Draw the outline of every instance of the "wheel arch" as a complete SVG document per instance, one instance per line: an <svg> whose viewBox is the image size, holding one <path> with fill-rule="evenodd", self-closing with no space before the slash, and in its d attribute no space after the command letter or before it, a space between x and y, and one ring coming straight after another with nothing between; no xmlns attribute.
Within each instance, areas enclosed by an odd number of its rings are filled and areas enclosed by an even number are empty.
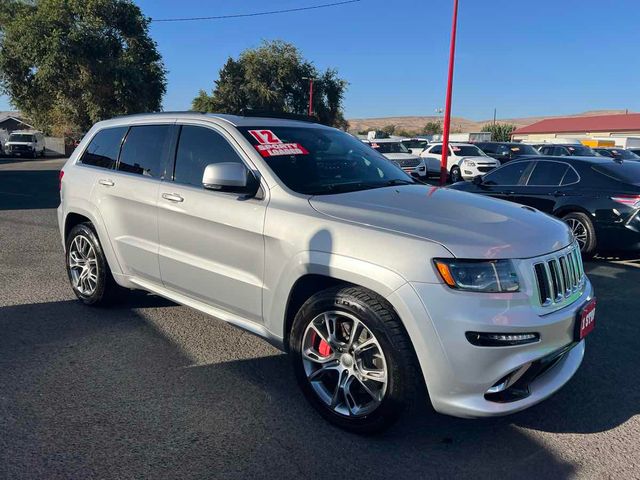
<svg viewBox="0 0 640 480"><path fill-rule="evenodd" d="M593 215L587 209L581 206L572 204L570 205L564 205L560 207L553 212L553 215L561 219L564 216L571 213L582 213L586 215L591 219Z"/></svg>

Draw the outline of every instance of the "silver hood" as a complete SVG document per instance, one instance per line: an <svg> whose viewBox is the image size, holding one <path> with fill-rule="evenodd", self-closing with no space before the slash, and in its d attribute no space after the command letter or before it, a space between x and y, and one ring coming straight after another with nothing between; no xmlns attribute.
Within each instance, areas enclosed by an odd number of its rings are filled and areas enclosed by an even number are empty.
<svg viewBox="0 0 640 480"><path fill-rule="evenodd" d="M401 160L421 160L421 158L417 155L412 154L408 153L386 153L382 155L390 160L396 161Z"/></svg>
<svg viewBox="0 0 640 480"><path fill-rule="evenodd" d="M441 244L459 258L526 258L538 256L563 248L572 242L572 234L564 223L536 210L516 204L470 193L423 185L409 185L322 196L315 196L310 199L311 206L319 212L331 217L419 237Z"/></svg>

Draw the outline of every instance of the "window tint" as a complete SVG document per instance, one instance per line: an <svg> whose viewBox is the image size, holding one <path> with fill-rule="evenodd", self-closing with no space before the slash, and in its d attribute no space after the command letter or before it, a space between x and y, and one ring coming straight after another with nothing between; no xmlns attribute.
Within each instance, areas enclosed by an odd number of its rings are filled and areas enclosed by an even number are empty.
<svg viewBox="0 0 640 480"><path fill-rule="evenodd" d="M510 163L493 171L485 176L483 182L486 185L517 185L520 179L532 162L516 162L514 163Z"/></svg>
<svg viewBox="0 0 640 480"><path fill-rule="evenodd" d="M549 155L553 154L553 147L551 147L545 146L539 149L540 153L544 154L545 155Z"/></svg>
<svg viewBox="0 0 640 480"><path fill-rule="evenodd" d="M171 126L167 125L152 125L148 126L140 126L131 128L123 146L118 168L121 171L157 178L162 176L163 161L169 147Z"/></svg>
<svg viewBox="0 0 640 480"><path fill-rule="evenodd" d="M183 126L181 130L174 173L174 181L181 183L198 186L202 186L202 179L204 171L207 165L214 163L231 162L242 163L241 159L224 137L209 128L192 126Z"/></svg>
<svg viewBox="0 0 640 480"><path fill-rule="evenodd" d="M438 155L442 154L442 147L443 146L439 145L432 148L429 153L434 154L438 154Z"/></svg>
<svg viewBox="0 0 640 480"><path fill-rule="evenodd" d="M600 165L596 165L592 167L595 171L614 179L626 183L640 185L640 162L632 161L613 162Z"/></svg>
<svg viewBox="0 0 640 480"><path fill-rule="evenodd" d="M532 186L555 186L559 185L567 170L568 166L567 164L558 162L538 161L528 179L527 185Z"/></svg>
<svg viewBox="0 0 640 480"><path fill-rule="evenodd" d="M127 130L126 126L101 130L94 136L89 145L83 154L80 161L83 164L95 166L110 169L114 167L117 159L123 137Z"/></svg>
<svg viewBox="0 0 640 480"><path fill-rule="evenodd" d="M574 169L570 167L566 172L562 180L562 185L566 185L573 184L579 182L579 177L575 170Z"/></svg>

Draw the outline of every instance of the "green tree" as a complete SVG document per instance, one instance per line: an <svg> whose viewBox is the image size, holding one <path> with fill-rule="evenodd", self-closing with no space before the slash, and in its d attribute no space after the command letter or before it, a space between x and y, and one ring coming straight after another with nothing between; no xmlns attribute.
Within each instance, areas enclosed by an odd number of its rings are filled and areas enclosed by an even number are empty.
<svg viewBox="0 0 640 480"><path fill-rule="evenodd" d="M75 131L86 131L97 121L117 115L161 110L161 101L166 89L166 73L155 43L148 34L149 19L144 17L140 9L130 0L2 0L0 7L0 87L10 98L13 105L24 112L37 127L57 135Z"/></svg>
<svg viewBox="0 0 640 480"><path fill-rule="evenodd" d="M388 136L394 135L394 134L396 130L396 126L392 124L388 124L390 125L383 126L381 129L381 131L385 133Z"/></svg>
<svg viewBox="0 0 640 480"><path fill-rule="evenodd" d="M516 125L501 123L489 124L485 124L482 128L481 132L491 132L493 141L504 142L510 141L512 132L516 129Z"/></svg>
<svg viewBox="0 0 640 480"><path fill-rule="evenodd" d="M320 73L313 64L303 58L301 53L294 45L280 41L265 41L259 48L244 50L237 59L229 58L220 71L219 76L211 95L201 90L192 103L193 110L210 112L241 113L245 110L258 110L280 112L305 115L308 111L309 83L304 78L314 78L313 107L314 115L323 123L347 130L348 124L343 115L342 102L348 82L339 78L336 70L330 69Z"/></svg>
<svg viewBox="0 0 640 480"><path fill-rule="evenodd" d="M442 125L440 122L436 121L429 121L423 128L422 133L425 134L429 135L440 134L442 133Z"/></svg>

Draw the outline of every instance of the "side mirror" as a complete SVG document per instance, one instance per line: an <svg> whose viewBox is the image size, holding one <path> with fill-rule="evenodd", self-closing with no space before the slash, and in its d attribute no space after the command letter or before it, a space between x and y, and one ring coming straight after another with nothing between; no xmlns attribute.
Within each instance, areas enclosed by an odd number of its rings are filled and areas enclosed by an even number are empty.
<svg viewBox="0 0 640 480"><path fill-rule="evenodd" d="M217 191L242 193L247 194L255 194L259 185L258 181L249 182L250 173L244 164L233 162L222 162L207 165L203 174L202 183L204 188Z"/></svg>
<svg viewBox="0 0 640 480"><path fill-rule="evenodd" d="M483 177L482 175L478 175L473 178L472 183L477 186L482 185L483 181Z"/></svg>

